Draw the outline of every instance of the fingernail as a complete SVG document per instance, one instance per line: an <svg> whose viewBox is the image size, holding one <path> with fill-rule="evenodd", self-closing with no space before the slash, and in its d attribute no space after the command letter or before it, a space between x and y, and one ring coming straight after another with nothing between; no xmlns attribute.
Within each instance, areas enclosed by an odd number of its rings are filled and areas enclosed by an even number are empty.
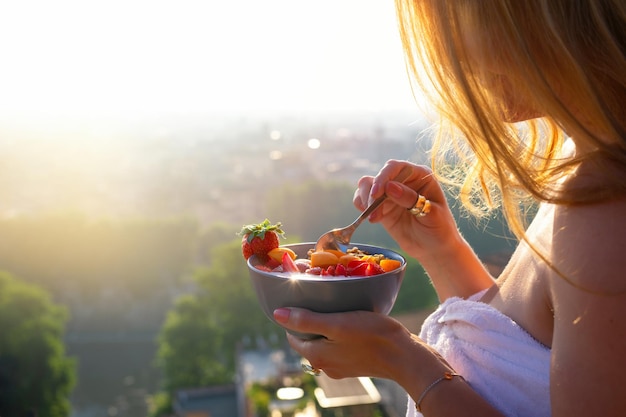
<svg viewBox="0 0 626 417"><path fill-rule="evenodd" d="M379 184L375 183L374 183L370 191L370 196L373 196L377 194L378 192L380 187Z"/></svg>
<svg viewBox="0 0 626 417"><path fill-rule="evenodd" d="M288 320L290 315L290 309L286 308L280 308L275 310L274 309L273 316L274 318L277 322L282 323L287 323Z"/></svg>
<svg viewBox="0 0 626 417"><path fill-rule="evenodd" d="M399 198L402 196L403 191L402 186L398 184L393 182L391 182L387 184L386 188L386 192L390 197Z"/></svg>

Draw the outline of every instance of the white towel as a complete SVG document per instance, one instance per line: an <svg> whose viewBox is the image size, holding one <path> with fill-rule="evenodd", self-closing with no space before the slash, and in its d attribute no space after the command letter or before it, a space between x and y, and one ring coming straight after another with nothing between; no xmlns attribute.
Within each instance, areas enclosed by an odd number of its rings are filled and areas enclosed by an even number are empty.
<svg viewBox="0 0 626 417"><path fill-rule="evenodd" d="M487 304L477 301L484 291L467 300L455 297L448 299L424 322L420 336L423 340L438 351L459 374L463 375L472 388L499 410L507 416L551 416L549 390L550 349L536 340L511 319ZM409 396L407 417L417 417L422 415L415 409L414 401Z"/></svg>

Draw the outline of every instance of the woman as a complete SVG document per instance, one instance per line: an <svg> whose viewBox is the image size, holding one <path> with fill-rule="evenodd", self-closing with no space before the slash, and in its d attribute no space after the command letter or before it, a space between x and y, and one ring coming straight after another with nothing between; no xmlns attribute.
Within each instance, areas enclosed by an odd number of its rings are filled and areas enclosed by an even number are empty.
<svg viewBox="0 0 626 417"><path fill-rule="evenodd" d="M395 380L409 393L408 415L443 416L626 416L626 254L626 64L626 2L618 0L396 0L400 29L409 69L437 107L443 121L434 147L433 174L426 167L390 160L375 177L361 178L353 201L360 211L373 199L386 192L389 198L369 219L382 224L405 252L419 260L429 275L442 304L424 324L419 338L391 318L368 312L321 314L299 309L278 309L274 316L285 328L324 335L323 339L304 341L288 335L292 347L332 378L370 376ZM437 180L459 180L460 198L476 214L500 205L521 242L502 274L493 279L457 230ZM540 203L540 209L527 230L524 226L528 203ZM431 212L409 211L422 194L430 200ZM413 175L403 185L393 179L404 165L412 165ZM453 150L455 168L463 168L464 177L442 165L444 155L449 162Z"/></svg>

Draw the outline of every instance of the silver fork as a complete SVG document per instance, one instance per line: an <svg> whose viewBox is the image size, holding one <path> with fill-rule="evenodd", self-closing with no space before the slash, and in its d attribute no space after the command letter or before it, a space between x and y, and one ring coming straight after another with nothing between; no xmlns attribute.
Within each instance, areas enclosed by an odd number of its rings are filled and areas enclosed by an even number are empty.
<svg viewBox="0 0 626 417"><path fill-rule="evenodd" d="M315 246L315 251L332 250L342 250L341 245L346 246L350 243L352 236L355 231L364 220L385 201L387 197L385 193L372 202L356 219L353 223L343 228L336 228L329 231L320 236ZM392 181L403 182L408 178L412 171L411 167L405 166Z"/></svg>

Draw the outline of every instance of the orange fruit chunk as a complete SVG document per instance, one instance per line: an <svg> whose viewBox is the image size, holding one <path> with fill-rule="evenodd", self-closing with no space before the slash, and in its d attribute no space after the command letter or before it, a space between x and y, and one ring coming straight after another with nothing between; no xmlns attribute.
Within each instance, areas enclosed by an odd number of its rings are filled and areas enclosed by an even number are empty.
<svg viewBox="0 0 626 417"><path fill-rule="evenodd" d="M339 263L340 263L345 266L347 266L351 261L360 259L355 255L351 254L347 254L342 256L339 258Z"/></svg>
<svg viewBox="0 0 626 417"><path fill-rule="evenodd" d="M396 269L400 267L401 265L401 261L393 259L386 259L388 258L380 260L380 265L382 269L386 272L388 272Z"/></svg>
<svg viewBox="0 0 626 417"><path fill-rule="evenodd" d="M328 251L319 251L315 252L312 252L310 256L311 263L311 267L327 267L331 265L335 265L339 262L339 258L333 253Z"/></svg>
<svg viewBox="0 0 626 417"><path fill-rule="evenodd" d="M268 256L276 261L277 261L282 264L283 254L288 253L292 260L296 260L296 255L294 251L292 249L285 247L278 247L273 249L268 252Z"/></svg>
<svg viewBox="0 0 626 417"><path fill-rule="evenodd" d="M336 256L338 257L336 258L340 258L345 255L346 255L346 253L341 251L342 250L330 249L324 249L324 251L332 253Z"/></svg>

